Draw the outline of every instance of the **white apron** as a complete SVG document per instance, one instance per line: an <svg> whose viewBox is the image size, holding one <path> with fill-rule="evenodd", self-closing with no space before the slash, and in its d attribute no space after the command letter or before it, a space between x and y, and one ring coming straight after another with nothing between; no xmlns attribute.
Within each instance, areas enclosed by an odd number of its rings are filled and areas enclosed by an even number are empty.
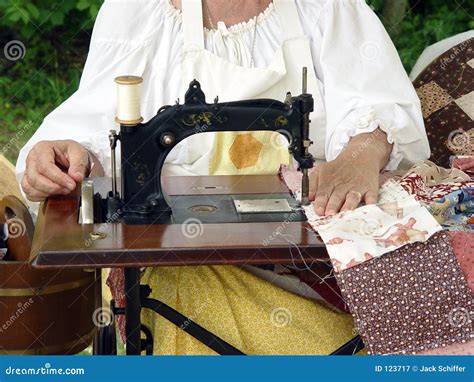
<svg viewBox="0 0 474 382"><path fill-rule="evenodd" d="M314 95L315 109L311 117L311 137L314 143L310 150L317 159L325 159L325 117L324 108L312 60L309 42L303 31L294 0L274 0L274 5L282 27L284 38L282 45L277 51L271 65L266 68L252 68L236 65L206 50L204 44L204 34L201 0L182 0L183 46L181 67L182 73L182 87L181 94L184 94L193 79L198 79L209 103L218 95L220 102L235 101L247 99L268 98L284 101L288 90L294 95L302 94L302 69L305 65L308 69L308 92ZM180 151L180 157L186 157L185 164L168 166L168 174L181 175L185 174L206 175L277 173L281 163L287 163L289 158L286 141L275 132L243 132L206 133L193 136L180 143L175 149Z"/></svg>

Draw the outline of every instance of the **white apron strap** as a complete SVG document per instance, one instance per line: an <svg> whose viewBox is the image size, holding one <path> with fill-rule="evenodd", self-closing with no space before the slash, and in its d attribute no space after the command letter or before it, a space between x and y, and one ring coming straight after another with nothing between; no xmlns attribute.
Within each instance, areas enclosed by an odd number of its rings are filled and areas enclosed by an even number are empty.
<svg viewBox="0 0 474 382"><path fill-rule="evenodd" d="M183 40L183 48L185 52L200 50L204 50L204 33L203 22L202 5L201 0L182 0L182 18Z"/></svg>
<svg viewBox="0 0 474 382"><path fill-rule="evenodd" d="M295 0L273 0L276 12L279 18L280 23L282 27L285 38L287 40L299 37L305 36L299 15L297 9L296 5Z"/></svg>

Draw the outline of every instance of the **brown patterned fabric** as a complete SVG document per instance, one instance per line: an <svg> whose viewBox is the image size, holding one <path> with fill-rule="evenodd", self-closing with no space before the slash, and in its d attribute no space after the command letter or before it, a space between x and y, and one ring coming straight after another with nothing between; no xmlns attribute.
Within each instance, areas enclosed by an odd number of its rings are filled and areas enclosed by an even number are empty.
<svg viewBox="0 0 474 382"><path fill-rule="evenodd" d="M422 106L423 117L426 119L432 114L437 111L451 103L453 100L446 91L442 88L436 83L436 82L432 81L428 83L420 86L417 90L417 94L420 99Z"/></svg>
<svg viewBox="0 0 474 382"><path fill-rule="evenodd" d="M413 354L443 347L457 343L466 343L474 338L474 327L471 315L474 310L474 300L451 246L450 239L446 231L433 235L427 242L408 245L393 252L344 271L336 275L342 293L355 319L355 325L361 335L369 354Z"/></svg>
<svg viewBox="0 0 474 382"><path fill-rule="evenodd" d="M420 99L427 133L431 148L432 154L430 159L438 165L444 167L449 167L449 156L454 155L474 155L474 38L470 38L447 51L436 59L426 68L420 74L413 82Z"/></svg>

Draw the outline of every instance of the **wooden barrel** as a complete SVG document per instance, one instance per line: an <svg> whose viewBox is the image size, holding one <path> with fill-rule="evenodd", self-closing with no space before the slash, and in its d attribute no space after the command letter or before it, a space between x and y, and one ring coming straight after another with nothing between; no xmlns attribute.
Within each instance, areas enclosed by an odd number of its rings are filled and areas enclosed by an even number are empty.
<svg viewBox="0 0 474 382"><path fill-rule="evenodd" d="M76 354L91 344L95 331L94 318L95 300L95 273L81 270L40 270L32 268L29 262L34 226L26 207L15 197L9 196L0 200L0 222L7 222L9 233L7 256L0 263L0 354Z"/></svg>

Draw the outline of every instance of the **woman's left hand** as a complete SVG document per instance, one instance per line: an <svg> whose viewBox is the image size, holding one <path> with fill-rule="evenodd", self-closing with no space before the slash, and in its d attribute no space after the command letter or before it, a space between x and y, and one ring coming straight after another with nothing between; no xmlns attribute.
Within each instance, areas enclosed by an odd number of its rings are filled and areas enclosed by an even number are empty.
<svg viewBox="0 0 474 382"><path fill-rule="evenodd" d="M333 215L341 211L356 209L362 201L368 204L374 204L378 202L379 179L380 172L385 166L389 159L392 147L387 141L385 133L378 129L372 133L358 135L352 139L347 147L335 160L319 165L310 174L310 200L314 200L314 207L317 215Z"/></svg>

